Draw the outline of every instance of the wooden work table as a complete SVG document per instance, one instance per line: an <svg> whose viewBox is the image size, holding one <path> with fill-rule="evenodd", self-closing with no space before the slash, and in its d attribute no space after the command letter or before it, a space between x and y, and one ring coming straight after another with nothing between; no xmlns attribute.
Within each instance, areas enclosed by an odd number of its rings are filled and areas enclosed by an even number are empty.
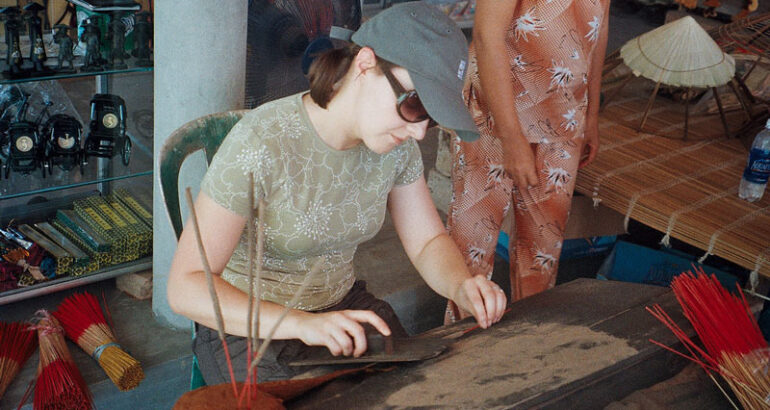
<svg viewBox="0 0 770 410"><path fill-rule="evenodd" d="M486 330L474 329L473 319L434 329L419 337L455 337L454 342L440 356L421 362L380 367L375 371L339 379L286 404L288 408L393 408L430 406L472 408L548 408L561 409L600 408L633 392L669 378L681 370L687 361L649 342L651 338L670 346L677 346L678 342L669 330L644 310L647 305L660 304L689 335L694 333L682 314L673 294L668 288L620 282L580 279L515 303L500 323Z"/></svg>

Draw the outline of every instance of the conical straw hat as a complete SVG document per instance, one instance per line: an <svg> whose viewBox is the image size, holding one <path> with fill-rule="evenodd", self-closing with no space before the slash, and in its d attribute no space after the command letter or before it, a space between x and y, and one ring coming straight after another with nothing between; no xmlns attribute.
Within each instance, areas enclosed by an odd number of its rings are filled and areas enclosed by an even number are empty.
<svg viewBox="0 0 770 410"><path fill-rule="evenodd" d="M730 81L735 72L735 62L731 56L723 52L701 26L691 16L686 16L628 41L621 49L620 54L626 64L637 76L641 75L653 81L673 86L708 88L723 85Z"/></svg>

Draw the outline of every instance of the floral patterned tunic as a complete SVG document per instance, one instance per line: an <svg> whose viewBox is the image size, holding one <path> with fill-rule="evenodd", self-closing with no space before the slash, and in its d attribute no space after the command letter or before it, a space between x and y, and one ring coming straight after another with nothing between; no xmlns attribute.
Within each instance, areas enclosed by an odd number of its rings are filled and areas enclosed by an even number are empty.
<svg viewBox="0 0 770 410"><path fill-rule="evenodd" d="M546 143L561 140L582 137L587 107L588 74L593 53L605 15L605 8L600 0L525 0L519 2L514 13L514 18L506 36L507 55L505 61L510 67L514 78L513 85L516 98L516 109L523 133L530 143ZM475 48L471 45L469 77L470 84L466 86L468 103L477 124L489 130L493 130L493 119L485 101L476 66Z"/></svg>
<svg viewBox="0 0 770 410"><path fill-rule="evenodd" d="M450 234L464 255L472 274L491 277L495 251L503 217L510 211L514 213L515 226L509 246L512 301L546 290L555 284L565 227L571 205L576 175L583 145L588 101L588 78L602 25L607 24L609 0L523 0L517 2L506 35L506 50L498 62L510 68L512 82L494 86L514 88L515 115L519 120L523 136L532 144L538 180L537 185L523 190L516 189L504 170L502 142L495 133L493 118L480 82L475 47L471 43L468 75L464 90L465 101L481 133L477 141L468 143L453 138L453 194L447 221ZM459 319L463 314L453 303L448 302L446 323Z"/></svg>

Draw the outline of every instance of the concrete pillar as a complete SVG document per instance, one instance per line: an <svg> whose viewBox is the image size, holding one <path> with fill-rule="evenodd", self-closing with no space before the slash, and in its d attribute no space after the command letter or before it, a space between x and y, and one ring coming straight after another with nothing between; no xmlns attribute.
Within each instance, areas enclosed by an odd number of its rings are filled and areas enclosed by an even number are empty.
<svg viewBox="0 0 770 410"><path fill-rule="evenodd" d="M162 146L171 133L186 122L207 114L242 108L244 99L248 0L184 0L156 0L154 14L154 150L156 162ZM154 167L153 191L154 195L153 296L153 312L159 321L170 326L183 328L189 326L188 320L173 313L168 306L166 294L168 272L177 243L161 197L157 161ZM183 167L180 180L181 192L186 186L197 187L207 167L202 154L187 161Z"/></svg>

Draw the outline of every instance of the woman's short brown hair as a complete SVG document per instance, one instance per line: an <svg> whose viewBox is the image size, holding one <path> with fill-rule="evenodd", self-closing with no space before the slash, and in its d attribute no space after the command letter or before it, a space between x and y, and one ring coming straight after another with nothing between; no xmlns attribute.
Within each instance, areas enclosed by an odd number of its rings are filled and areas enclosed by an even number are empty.
<svg viewBox="0 0 770 410"><path fill-rule="evenodd" d="M354 43L347 47L328 50L321 53L314 59L310 66L308 74L310 86L310 95L314 102L323 108L326 108L329 102L333 97L336 91L334 87L345 75L348 71L355 57L362 48ZM395 65L378 57L378 66L382 69L389 69Z"/></svg>

